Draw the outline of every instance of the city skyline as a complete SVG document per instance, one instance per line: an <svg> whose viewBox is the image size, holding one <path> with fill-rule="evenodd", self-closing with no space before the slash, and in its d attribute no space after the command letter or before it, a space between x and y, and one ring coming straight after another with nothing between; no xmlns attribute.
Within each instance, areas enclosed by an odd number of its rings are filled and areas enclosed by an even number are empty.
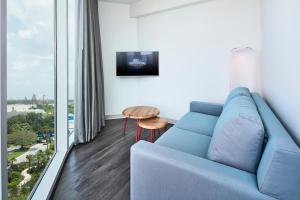
<svg viewBox="0 0 300 200"><path fill-rule="evenodd" d="M35 99L39 101L45 100L50 101L54 101L54 98L49 98L45 95L39 95L33 94L30 96L26 96L22 98L9 98L6 100L11 101L32 101L34 98L35 95Z"/></svg>

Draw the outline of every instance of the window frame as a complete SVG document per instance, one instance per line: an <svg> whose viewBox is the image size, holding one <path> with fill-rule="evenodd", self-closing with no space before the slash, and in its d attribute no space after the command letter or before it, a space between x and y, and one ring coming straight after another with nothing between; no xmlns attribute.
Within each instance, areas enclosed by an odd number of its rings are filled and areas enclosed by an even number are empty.
<svg viewBox="0 0 300 200"><path fill-rule="evenodd" d="M1 178L0 181L0 185L1 199L5 200L8 198L7 189L8 176L7 171L7 110L6 106L7 102L7 49L7 12L6 14L7 8L7 0L0 0L0 135L0 148L1 152L0 157L1 164L0 168L0 174Z"/></svg>
<svg viewBox="0 0 300 200"><path fill-rule="evenodd" d="M55 38L54 36L55 44L55 79L56 89L55 104L56 114L55 118L56 138L56 149L55 154L52 159L48 164L48 168L45 171L38 185L36 185L36 189L30 197L33 200L48 199L51 195L60 172L61 171L68 152L68 25L68 13L67 6L68 0L54 0L54 12Z"/></svg>
<svg viewBox="0 0 300 200"><path fill-rule="evenodd" d="M55 72L55 107L56 113L55 117L56 143L56 148L52 158L47 165L44 170L35 186L29 195L28 199L40 200L49 198L56 182L57 181L64 162L70 149L68 144L69 140L68 135L68 0L54 0L54 35L55 33L54 41L55 43L54 48L55 64L54 62ZM1 199L5 200L8 199L8 191L7 184L8 180L7 159L7 0L0 0L0 135L1 133L0 142L0 157L1 163L0 176L1 174L0 185Z"/></svg>
<svg viewBox="0 0 300 200"><path fill-rule="evenodd" d="M78 0L67 0L67 31L68 32L67 39L68 44L67 42L68 49L67 47L68 55L68 104L69 102L69 97L70 85L69 81L70 71L70 61L69 63L70 57L70 53L69 49L70 45L70 39L69 35L71 31L70 30L69 22L70 20L69 16L70 12L69 9L70 1L75 1L73 2L75 7L73 13L74 11L76 16L78 14L77 12L78 4ZM74 145L75 135L75 131L74 129L72 134L69 134L69 130L70 124L68 119L68 146L69 150L70 148L71 150ZM73 127L75 130L75 123L76 119L74 119L74 123ZM76 37L76 32L72 33L75 34L75 39ZM75 66L74 66L76 69L76 59L75 62ZM74 107L75 105L75 98L74 100ZM69 114L69 108L68 110L68 116ZM75 90L74 87L73 89ZM75 20L74 18L73 20ZM69 104L68 105L69 107Z"/></svg>

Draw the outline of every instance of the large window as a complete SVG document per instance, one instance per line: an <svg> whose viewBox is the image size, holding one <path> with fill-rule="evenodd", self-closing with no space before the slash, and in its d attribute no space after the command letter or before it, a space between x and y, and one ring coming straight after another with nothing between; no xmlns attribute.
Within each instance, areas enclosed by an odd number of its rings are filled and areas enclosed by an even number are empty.
<svg viewBox="0 0 300 200"><path fill-rule="evenodd" d="M56 130L55 125L56 117L55 61L55 53L54 5L54 0L9 0L7 3L7 106L7 141L8 171L8 199L27 199L38 184L40 179L48 165L55 152L56 144Z"/></svg>
<svg viewBox="0 0 300 200"><path fill-rule="evenodd" d="M0 0L0 135L0 158L1 162L0 169L0 185L1 199L16 199L20 200L30 198L34 200L48 199L68 150L68 112L73 113L73 101L70 93L70 101L68 101L68 80L68 72L68 0Z"/></svg>

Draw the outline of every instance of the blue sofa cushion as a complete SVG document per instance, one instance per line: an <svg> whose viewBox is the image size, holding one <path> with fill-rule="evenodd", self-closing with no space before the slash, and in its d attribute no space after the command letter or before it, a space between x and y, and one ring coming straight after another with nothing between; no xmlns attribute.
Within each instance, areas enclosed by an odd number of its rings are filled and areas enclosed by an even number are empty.
<svg viewBox="0 0 300 200"><path fill-rule="evenodd" d="M222 104L212 103L197 101L192 101L190 104L190 112L202 113L203 114L211 115L219 117L221 114L223 109L223 105Z"/></svg>
<svg viewBox="0 0 300 200"><path fill-rule="evenodd" d="M175 125L175 127L191 131L203 134L208 136L212 136L214 129L218 119L218 117L210 115L199 113L193 112L189 112L183 116Z"/></svg>
<svg viewBox="0 0 300 200"><path fill-rule="evenodd" d="M248 88L244 87L238 87L234 89L233 89L228 96L224 104L224 109L227 106L230 101L236 97L242 96L246 96L251 97L251 94Z"/></svg>
<svg viewBox="0 0 300 200"><path fill-rule="evenodd" d="M155 143L164 146L177 150L197 156L205 158L207 153L208 148L210 143L211 137L199 134L185 130L178 128L174 127L170 129L159 138Z"/></svg>
<svg viewBox="0 0 300 200"><path fill-rule="evenodd" d="M217 122L207 155L209 159L246 171L253 173L255 173L260 159L264 137L264 128L254 102L251 97L243 96L234 98L230 101L221 115Z"/></svg>
<svg viewBox="0 0 300 200"><path fill-rule="evenodd" d="M257 177L258 187L261 192L270 196L274 197L278 199L289 200L300 200L300 149L280 122L272 111L261 97L257 94L252 95L264 124L265 129L268 136L268 140L259 165L257 172Z"/></svg>

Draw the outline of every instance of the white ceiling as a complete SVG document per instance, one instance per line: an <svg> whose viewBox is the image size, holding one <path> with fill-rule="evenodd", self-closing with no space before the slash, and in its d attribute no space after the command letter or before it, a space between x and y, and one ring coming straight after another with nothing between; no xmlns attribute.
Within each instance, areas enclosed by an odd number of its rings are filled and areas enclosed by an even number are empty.
<svg viewBox="0 0 300 200"><path fill-rule="evenodd" d="M116 3L131 4L139 1L141 0L100 0L102 1Z"/></svg>

